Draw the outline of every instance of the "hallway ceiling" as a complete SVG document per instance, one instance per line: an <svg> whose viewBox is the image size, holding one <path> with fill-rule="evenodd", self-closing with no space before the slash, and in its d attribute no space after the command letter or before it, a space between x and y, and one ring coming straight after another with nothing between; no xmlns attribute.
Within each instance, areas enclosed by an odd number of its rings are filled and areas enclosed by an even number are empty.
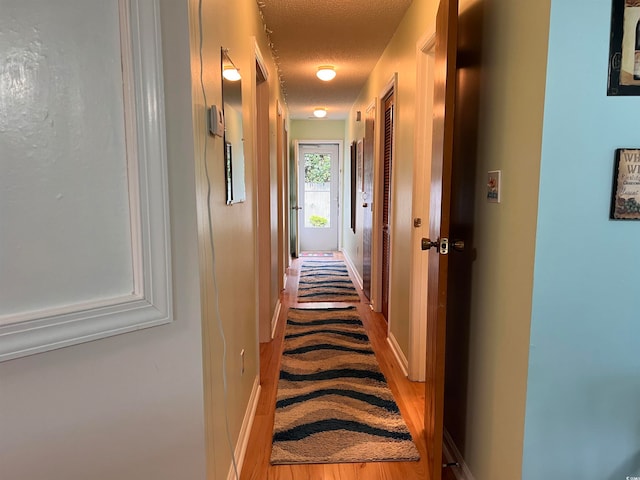
<svg viewBox="0 0 640 480"><path fill-rule="evenodd" d="M285 95L291 119L313 118L313 108L325 107L329 110L326 119L342 119L346 118L359 93L410 4L412 0L258 0L272 44L272 48L280 69ZM334 65L337 73L336 78L329 82L320 81L315 74L319 65Z"/></svg>

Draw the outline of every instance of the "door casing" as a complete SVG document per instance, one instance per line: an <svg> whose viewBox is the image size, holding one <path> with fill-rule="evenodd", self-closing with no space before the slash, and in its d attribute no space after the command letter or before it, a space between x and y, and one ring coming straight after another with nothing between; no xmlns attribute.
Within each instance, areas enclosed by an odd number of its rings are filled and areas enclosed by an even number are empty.
<svg viewBox="0 0 640 480"><path fill-rule="evenodd" d="M428 253L421 250L421 237L428 237L429 215L429 195L431 176L432 123L433 107L433 79L435 36L435 28L431 27L416 44L417 77L416 82L416 113L414 145L414 160L412 204L412 217L414 225L412 230L410 276L411 291L409 308L410 314L410 339L408 357L408 375L410 380L423 382L425 378L427 297L428 281Z"/></svg>

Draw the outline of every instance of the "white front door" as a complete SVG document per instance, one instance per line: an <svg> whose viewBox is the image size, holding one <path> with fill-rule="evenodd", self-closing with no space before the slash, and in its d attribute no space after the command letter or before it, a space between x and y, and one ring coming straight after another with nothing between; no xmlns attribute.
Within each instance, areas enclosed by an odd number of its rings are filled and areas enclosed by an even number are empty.
<svg viewBox="0 0 640 480"><path fill-rule="evenodd" d="M338 249L339 215L338 201L339 193L339 151L338 144L299 144L298 166L299 189L298 206L302 207L299 211L299 228L300 250L305 251L334 251Z"/></svg>

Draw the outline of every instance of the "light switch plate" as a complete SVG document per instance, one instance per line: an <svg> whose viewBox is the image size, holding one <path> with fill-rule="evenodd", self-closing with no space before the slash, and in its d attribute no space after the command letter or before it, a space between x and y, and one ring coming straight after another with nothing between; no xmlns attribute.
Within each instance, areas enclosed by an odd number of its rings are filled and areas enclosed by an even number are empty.
<svg viewBox="0 0 640 480"><path fill-rule="evenodd" d="M501 203L501 170L496 170L494 171L489 171L487 177L487 201L491 203Z"/></svg>

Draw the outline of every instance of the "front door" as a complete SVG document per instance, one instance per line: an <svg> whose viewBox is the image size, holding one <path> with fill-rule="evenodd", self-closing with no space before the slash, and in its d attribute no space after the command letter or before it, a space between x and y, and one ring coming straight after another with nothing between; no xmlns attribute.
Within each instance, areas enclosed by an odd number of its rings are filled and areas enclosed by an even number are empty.
<svg viewBox="0 0 640 480"><path fill-rule="evenodd" d="M300 250L305 251L336 251L338 247L339 217L338 201L339 195L339 151L338 144L300 144L298 157L299 181L299 191L298 206L302 207L299 211L299 232Z"/></svg>
<svg viewBox="0 0 640 480"><path fill-rule="evenodd" d="M454 114L456 95L456 69L458 0L441 0L437 13L434 74L433 128L431 173L429 238L423 240L423 249L429 249L427 327L427 354L425 392L425 431L428 465L431 480L441 480L444 409L446 327L448 304L448 290L449 256L455 254L453 247L447 252L443 245L444 239L453 240L450 236L450 223L452 195L452 171L455 167L453 160L454 132Z"/></svg>

